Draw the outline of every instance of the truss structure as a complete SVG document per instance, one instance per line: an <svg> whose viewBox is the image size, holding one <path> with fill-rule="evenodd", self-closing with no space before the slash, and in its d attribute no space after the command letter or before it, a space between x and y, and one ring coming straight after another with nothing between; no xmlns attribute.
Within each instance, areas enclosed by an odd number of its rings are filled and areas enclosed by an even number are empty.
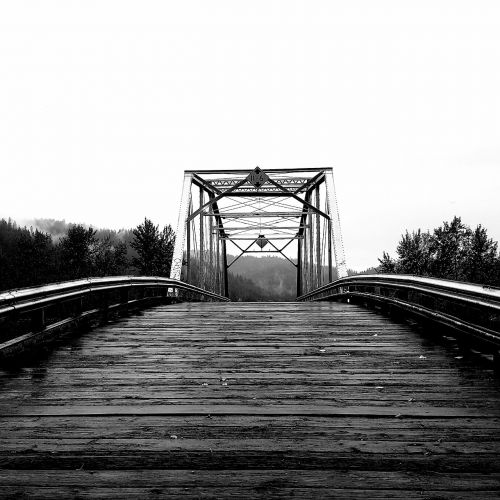
<svg viewBox="0 0 500 500"><path fill-rule="evenodd" d="M252 253L276 253L282 255L297 270L297 297L347 274L332 168L316 169L274 169L263 171L258 167L253 170L219 170L185 171L183 188L171 274L171 278L180 279L216 293L228 296L228 270L242 255Z"/></svg>

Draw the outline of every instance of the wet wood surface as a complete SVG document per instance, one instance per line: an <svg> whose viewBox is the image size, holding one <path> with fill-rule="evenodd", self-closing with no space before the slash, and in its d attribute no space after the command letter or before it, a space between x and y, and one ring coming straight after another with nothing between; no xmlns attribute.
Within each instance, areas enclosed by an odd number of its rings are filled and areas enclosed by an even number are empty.
<svg viewBox="0 0 500 500"><path fill-rule="evenodd" d="M442 339L438 330L431 335L358 306L333 303L189 303L157 307L70 338L64 338L39 359L0 370L0 498L291 498L500 498L500 384L490 365L457 346L452 338Z"/></svg>

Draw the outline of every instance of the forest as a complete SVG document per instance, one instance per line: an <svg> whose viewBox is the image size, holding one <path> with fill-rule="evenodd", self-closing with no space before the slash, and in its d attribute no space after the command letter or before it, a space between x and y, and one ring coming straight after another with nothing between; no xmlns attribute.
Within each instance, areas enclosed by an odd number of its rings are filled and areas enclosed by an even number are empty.
<svg viewBox="0 0 500 500"><path fill-rule="evenodd" d="M144 221L134 229L117 231L107 230L99 230L79 224L67 224L63 221L35 220L31 227L21 227L11 220L0 219L0 290L5 290L89 277L124 275L130 274L168 276L175 242L175 233L169 225L161 229L146 217Z"/></svg>
<svg viewBox="0 0 500 500"><path fill-rule="evenodd" d="M64 221L42 219L31 221L30 227L21 227L11 220L0 219L0 291L95 276L130 275L169 276L176 235L170 225L161 228L146 217L136 228L119 230L97 229L80 224L69 224ZM460 217L454 217L451 222L445 222L433 231L406 231L399 241L394 259L385 251L379 261L379 266L362 272L396 273L443 278L500 287L500 257L497 243L488 236L487 230L480 225L473 229L463 223ZM284 258L269 256L262 257L242 256L232 265L228 276L230 296L233 301L294 301L296 290L296 269ZM235 258L228 255L229 263ZM357 274L352 269L348 274Z"/></svg>
<svg viewBox="0 0 500 500"><path fill-rule="evenodd" d="M498 252L498 243L489 237L486 229L479 225L473 229L461 221L460 217L455 216L451 222L445 222L439 227L431 231L424 232L419 229L402 235L396 249L397 257L392 258L387 252L383 252L382 258L378 259L380 264L377 271L381 273L409 274L447 279L500 287L500 256Z"/></svg>

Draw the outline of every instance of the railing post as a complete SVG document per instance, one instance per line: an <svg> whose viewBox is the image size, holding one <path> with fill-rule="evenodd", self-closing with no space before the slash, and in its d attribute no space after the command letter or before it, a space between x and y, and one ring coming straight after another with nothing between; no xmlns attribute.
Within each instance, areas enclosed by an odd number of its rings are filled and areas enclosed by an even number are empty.
<svg viewBox="0 0 500 500"><path fill-rule="evenodd" d="M104 324L108 321L109 311L109 301L108 292L105 290L101 292L100 302L101 301L100 307L101 311L101 320Z"/></svg>
<svg viewBox="0 0 500 500"><path fill-rule="evenodd" d="M127 288L122 288L120 291L120 299L121 309L126 313L128 310L129 293L129 289Z"/></svg>
<svg viewBox="0 0 500 500"><path fill-rule="evenodd" d="M500 350L496 350L493 355L493 360L494 368L495 372L499 372L500 374Z"/></svg>
<svg viewBox="0 0 500 500"><path fill-rule="evenodd" d="M34 331L40 331L44 329L45 325L45 308L41 308L36 310L32 312L31 319L31 326Z"/></svg>

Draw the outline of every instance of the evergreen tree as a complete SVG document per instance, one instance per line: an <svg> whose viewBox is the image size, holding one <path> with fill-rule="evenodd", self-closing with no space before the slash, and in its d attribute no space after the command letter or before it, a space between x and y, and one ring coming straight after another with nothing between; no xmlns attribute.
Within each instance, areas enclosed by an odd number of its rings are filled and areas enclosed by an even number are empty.
<svg viewBox="0 0 500 500"><path fill-rule="evenodd" d="M141 275L148 276L152 276L156 274L156 263L159 250L159 244L160 234L157 226L155 226L151 220L145 218L143 223L133 230L134 238L131 245L136 251L138 255L133 258L133 264L138 270Z"/></svg>
<svg viewBox="0 0 500 500"><path fill-rule="evenodd" d="M64 279L72 279L92 276L93 266L93 259L97 243L96 234L96 230L89 228L87 229L81 225L74 225L69 228L66 236L62 238L59 243L60 257L60 276Z"/></svg>
<svg viewBox="0 0 500 500"><path fill-rule="evenodd" d="M33 257L33 274L33 284L47 283L57 279L56 270L55 251L51 236L37 229L32 235Z"/></svg>
<svg viewBox="0 0 500 500"><path fill-rule="evenodd" d="M131 244L132 248L137 252L137 256L133 258L133 264L141 275L150 276L168 276L170 271L175 241L175 235L173 230L170 225L166 226L160 233L158 226L155 226L151 220L145 218L144 223L133 230L134 238Z"/></svg>
<svg viewBox="0 0 500 500"><path fill-rule="evenodd" d="M158 264L159 275L166 276L170 276L170 270L173 257L174 248L175 244L175 233L173 229L170 225L166 225L160 234L160 241L158 259Z"/></svg>

